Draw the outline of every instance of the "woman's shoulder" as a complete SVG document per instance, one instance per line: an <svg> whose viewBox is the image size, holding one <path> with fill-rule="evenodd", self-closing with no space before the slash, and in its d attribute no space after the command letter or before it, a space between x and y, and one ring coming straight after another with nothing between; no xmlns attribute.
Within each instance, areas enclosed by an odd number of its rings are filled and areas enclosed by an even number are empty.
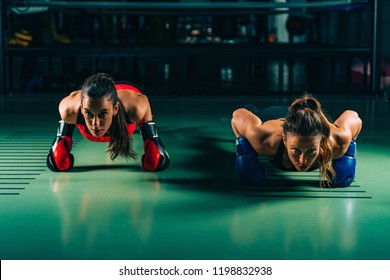
<svg viewBox="0 0 390 280"><path fill-rule="evenodd" d="M333 148L333 157L336 158L341 157L346 151L352 139L351 134L347 131L334 125L331 128L330 140Z"/></svg>
<svg viewBox="0 0 390 280"><path fill-rule="evenodd" d="M132 90L125 89L123 90L119 90L118 93L118 97L120 100L124 110L129 120L134 121L132 122L138 121L143 117L145 116L145 112L146 112L151 109L150 108L149 102L146 96L137 92Z"/></svg>
<svg viewBox="0 0 390 280"><path fill-rule="evenodd" d="M80 90L74 90L76 91L72 91L68 96L73 97L78 96L82 93L81 92Z"/></svg>
<svg viewBox="0 0 390 280"><path fill-rule="evenodd" d="M63 98L61 102L62 102L66 101L64 102L75 101L80 101L81 91L79 90L77 90L70 93L70 94Z"/></svg>
<svg viewBox="0 0 390 280"><path fill-rule="evenodd" d="M253 131L252 139L257 142L257 147L256 151L260 154L268 157L272 157L277 153L283 133L283 125L284 119L277 119L275 120L270 120L265 122L260 126L256 127L254 133Z"/></svg>
<svg viewBox="0 0 390 280"><path fill-rule="evenodd" d="M145 96L133 90L127 89L122 89L117 91L118 95L118 97L121 101L125 108L130 108L138 103L140 99L146 98L145 97Z"/></svg>
<svg viewBox="0 0 390 280"><path fill-rule="evenodd" d="M59 111L62 119L63 120L68 123L76 123L77 119L77 117L80 107L80 92L79 90L71 92L68 96L67 96L61 100L59 107Z"/></svg>

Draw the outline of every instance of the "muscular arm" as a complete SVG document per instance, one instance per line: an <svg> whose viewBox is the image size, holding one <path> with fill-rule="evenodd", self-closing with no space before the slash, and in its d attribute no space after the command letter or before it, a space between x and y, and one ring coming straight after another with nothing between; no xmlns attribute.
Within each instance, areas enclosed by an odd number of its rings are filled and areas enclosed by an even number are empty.
<svg viewBox="0 0 390 280"><path fill-rule="evenodd" d="M233 131L236 137L237 138L241 136L245 137L249 141L252 146L258 153L266 156L270 156L274 155L275 151L274 142L275 144L275 136L279 134L281 135L281 128L279 120L274 120L268 121L264 123L255 115L249 111L243 108L239 108L233 112L233 116L231 122Z"/></svg>
<svg viewBox="0 0 390 280"><path fill-rule="evenodd" d="M164 171L170 164L170 157L163 144L161 139L158 134L155 122L154 123L150 104L148 99L146 96L131 90L119 90L118 95L123 105L125 111L129 119L133 122L138 122L144 145L144 150L145 152L142 156L142 165L145 171Z"/></svg>
<svg viewBox="0 0 390 280"><path fill-rule="evenodd" d="M356 140L362 126L362 122L357 113L351 110L347 110L341 114L339 118L335 121L333 127L331 125L331 133L333 134L334 144L334 150L332 164L336 176L332 179L332 183L334 186L345 187L349 186L354 181L356 170L356 143L350 140Z"/></svg>
<svg viewBox="0 0 390 280"><path fill-rule="evenodd" d="M80 91L74 91L68 96L62 99L59 105L59 112L62 120L69 124L76 124L78 111L80 107Z"/></svg>
<svg viewBox="0 0 390 280"><path fill-rule="evenodd" d="M241 108L234 111L233 114L231 122L233 131L236 137L237 138L241 136L248 138L252 132L254 130L262 125L262 121L256 116L254 114L243 108Z"/></svg>
<svg viewBox="0 0 390 280"><path fill-rule="evenodd" d="M345 153L349 146L352 140L356 140L360 132L362 126L362 122L360 118L356 112L349 110L343 112L337 120L331 126L331 131L334 153L333 158L337 158L341 157Z"/></svg>
<svg viewBox="0 0 390 280"><path fill-rule="evenodd" d="M347 137L351 140L356 140L360 132L362 125L362 121L358 115L355 111L348 110L343 112L340 116L334 123L335 126L342 130L343 130Z"/></svg>
<svg viewBox="0 0 390 280"><path fill-rule="evenodd" d="M130 120L134 122L145 121L143 122L150 121L154 118L153 117L149 101L145 95L139 94L133 91L129 90L118 90L118 95L121 100L124 107L126 113Z"/></svg>

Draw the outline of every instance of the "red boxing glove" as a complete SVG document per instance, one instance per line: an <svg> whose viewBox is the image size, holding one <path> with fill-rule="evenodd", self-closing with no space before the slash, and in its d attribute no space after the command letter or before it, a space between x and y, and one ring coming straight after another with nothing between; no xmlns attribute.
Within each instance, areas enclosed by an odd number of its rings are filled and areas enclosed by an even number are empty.
<svg viewBox="0 0 390 280"><path fill-rule="evenodd" d="M73 141L71 137L74 129L74 125L70 124L70 125L62 121L60 121L57 135L53 142L52 146L47 157L47 165L50 170L55 172L60 171L66 171L72 168L74 163L74 156L70 153L72 146Z"/></svg>
<svg viewBox="0 0 390 280"><path fill-rule="evenodd" d="M158 135L155 123L151 121L140 124L140 128L144 143L144 149L145 153L142 157L142 162L143 168L147 171L160 171L164 170L168 167L170 163L170 159L168 154L161 140Z"/></svg>

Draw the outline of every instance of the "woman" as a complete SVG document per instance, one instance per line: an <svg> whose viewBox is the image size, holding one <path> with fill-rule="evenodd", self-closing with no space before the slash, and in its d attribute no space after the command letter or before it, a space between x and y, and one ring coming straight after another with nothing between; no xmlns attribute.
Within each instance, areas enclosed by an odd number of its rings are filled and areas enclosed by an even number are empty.
<svg viewBox="0 0 390 280"><path fill-rule="evenodd" d="M236 169L240 179L244 184L253 185L262 185L266 179L266 170L259 162L258 155L264 156L276 167L282 170L304 172L319 169L321 178L321 185L336 186L349 186L354 179L356 167L356 141L362 126L362 122L357 113L350 110L344 111L333 124L325 116L317 99L306 94L300 98L294 101L290 107L274 106L261 110L251 105L235 110L232 119L232 129L237 139L236 143L237 147Z"/></svg>
<svg viewBox="0 0 390 280"><path fill-rule="evenodd" d="M47 166L53 171L66 171L73 167L74 157L70 152L72 147L72 137L75 126L79 129L82 135L89 140L99 142L109 142L107 150L112 160L119 156L126 158L135 158L136 154L132 148L132 135L135 129L136 123L138 123L144 142L144 154L142 158L143 168L147 171L160 171L165 169L169 166L170 158L157 132L156 126L152 119L152 113L148 99L132 84L125 82L115 84L111 77L103 73L99 73L86 79L80 90L74 91L60 102L59 111L62 119L59 123L57 135L47 157Z"/></svg>

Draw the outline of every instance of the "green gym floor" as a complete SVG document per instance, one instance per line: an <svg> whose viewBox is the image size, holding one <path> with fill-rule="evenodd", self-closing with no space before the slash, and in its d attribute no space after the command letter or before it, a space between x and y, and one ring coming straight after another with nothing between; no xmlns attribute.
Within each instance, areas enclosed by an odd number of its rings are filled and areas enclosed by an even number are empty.
<svg viewBox="0 0 390 280"><path fill-rule="evenodd" d="M334 119L346 108L358 111L363 121L363 129L358 139L357 172L355 182L348 188L318 188L317 172L299 173L279 172L268 165L269 181L265 187L247 188L239 183L234 170L235 140L229 124L232 110L249 103L262 106L291 104L292 96L242 97L206 97L182 96L150 97L160 135L171 157L171 166L165 171L158 173L142 172L139 158L135 161L110 161L105 152L106 144L90 142L75 131L73 151L76 166L68 173L53 173L46 166L46 156L56 132L58 117L56 107L59 101L52 97L47 102L32 95L31 102L12 97L1 101L0 126L0 259L84 259L137 260L158 259L209 260L213 259L324 260L390 259L390 106L379 97L361 96L318 96L330 117ZM142 155L142 143L138 132L134 135L135 151Z"/></svg>

